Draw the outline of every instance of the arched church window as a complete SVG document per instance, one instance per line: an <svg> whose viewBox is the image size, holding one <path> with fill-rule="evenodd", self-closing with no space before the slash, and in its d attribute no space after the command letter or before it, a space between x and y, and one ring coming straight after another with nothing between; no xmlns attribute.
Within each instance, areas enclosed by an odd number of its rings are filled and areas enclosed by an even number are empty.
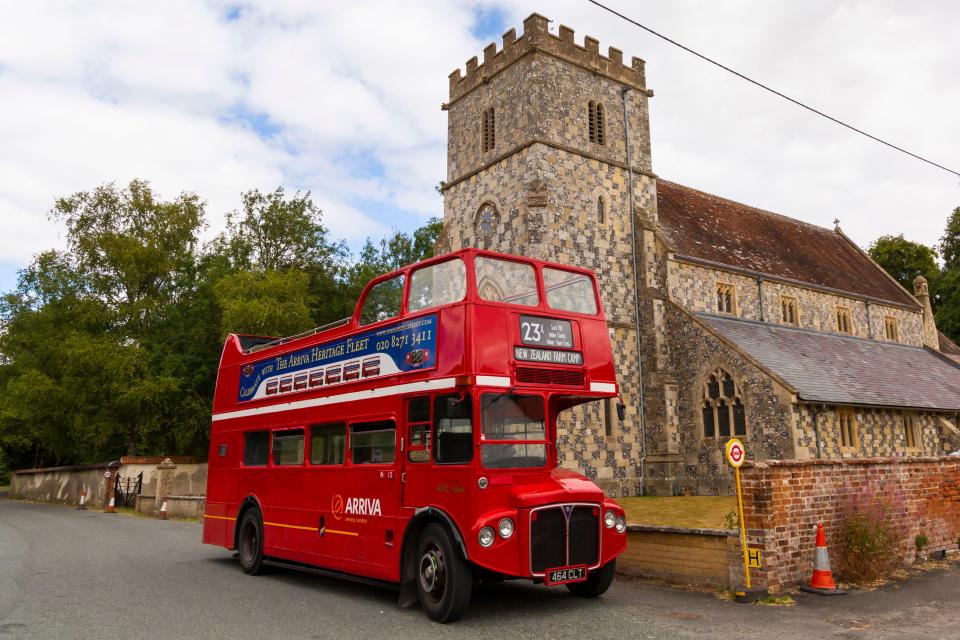
<svg viewBox="0 0 960 640"><path fill-rule="evenodd" d="M599 196L597 202L597 221L600 225L605 223L605 202L603 196Z"/></svg>
<svg viewBox="0 0 960 640"><path fill-rule="evenodd" d="M726 438L733 436L746 436L746 414L740 389L731 375L723 369L717 369L708 376L703 388L702 412L703 428L703 435L707 438L719 437Z"/></svg>
<svg viewBox="0 0 960 640"><path fill-rule="evenodd" d="M499 215L495 206L491 202L486 202L479 208L476 218L476 227L480 236L485 238L491 236L496 229L499 219Z"/></svg>

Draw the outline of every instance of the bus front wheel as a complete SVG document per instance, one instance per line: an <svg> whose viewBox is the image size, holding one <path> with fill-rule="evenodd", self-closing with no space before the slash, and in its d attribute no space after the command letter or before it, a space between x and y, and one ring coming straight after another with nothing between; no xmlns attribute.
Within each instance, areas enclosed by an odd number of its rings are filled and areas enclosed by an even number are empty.
<svg viewBox="0 0 960 640"><path fill-rule="evenodd" d="M458 552L445 528L437 523L431 523L424 528L419 538L416 560L418 598L424 611L432 620L442 623L453 622L462 616L470 602L472 587L472 567Z"/></svg>
<svg viewBox="0 0 960 640"><path fill-rule="evenodd" d="M256 575L262 573L264 568L263 561L263 526L259 511L252 507L245 512L241 521L238 536L238 549L240 562L244 572L250 575Z"/></svg>
<svg viewBox="0 0 960 640"><path fill-rule="evenodd" d="M592 598L600 596L608 590L614 579L616 560L612 561L600 568L590 573L586 581L575 583L571 583L566 585L569 591L574 595L581 597Z"/></svg>

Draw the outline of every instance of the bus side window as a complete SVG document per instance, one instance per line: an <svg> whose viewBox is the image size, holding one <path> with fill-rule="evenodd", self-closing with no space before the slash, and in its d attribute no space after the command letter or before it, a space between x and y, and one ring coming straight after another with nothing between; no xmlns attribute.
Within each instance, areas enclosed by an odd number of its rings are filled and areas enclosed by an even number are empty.
<svg viewBox="0 0 960 640"><path fill-rule="evenodd" d="M316 425L311 428L310 461L312 465L326 465L343 464L344 458L346 435L346 428L344 423Z"/></svg>
<svg viewBox="0 0 960 640"><path fill-rule="evenodd" d="M253 431L244 434L244 451L243 462L244 466L266 466L268 461L270 434L268 431Z"/></svg>
<svg viewBox="0 0 960 640"><path fill-rule="evenodd" d="M275 465L281 466L302 465L304 458L304 430L300 428L277 431L273 432L273 461Z"/></svg>
<svg viewBox="0 0 960 640"><path fill-rule="evenodd" d="M350 440L351 460L352 464L382 464L393 463L395 459L396 439L396 427L393 419L375 422L357 423L350 425Z"/></svg>
<svg viewBox="0 0 960 640"><path fill-rule="evenodd" d="M431 423L430 424L431 399L428 395L408 399L407 411L408 447L408 458L410 462L428 462L430 457Z"/></svg>
<svg viewBox="0 0 960 640"><path fill-rule="evenodd" d="M439 464L459 464L471 462L473 453L472 401L471 396L455 394L439 396L434 401L434 433L435 443L434 450L435 462Z"/></svg>

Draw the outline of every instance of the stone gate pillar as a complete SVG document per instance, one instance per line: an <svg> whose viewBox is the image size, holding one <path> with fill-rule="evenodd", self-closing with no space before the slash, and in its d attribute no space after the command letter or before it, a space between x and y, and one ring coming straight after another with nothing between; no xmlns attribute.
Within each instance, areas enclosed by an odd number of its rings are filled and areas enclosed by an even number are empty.
<svg viewBox="0 0 960 640"><path fill-rule="evenodd" d="M165 458L157 467L158 472L157 479L157 486L155 500L155 511L159 511L164 501L170 494L172 490L177 465L173 463L170 458Z"/></svg>

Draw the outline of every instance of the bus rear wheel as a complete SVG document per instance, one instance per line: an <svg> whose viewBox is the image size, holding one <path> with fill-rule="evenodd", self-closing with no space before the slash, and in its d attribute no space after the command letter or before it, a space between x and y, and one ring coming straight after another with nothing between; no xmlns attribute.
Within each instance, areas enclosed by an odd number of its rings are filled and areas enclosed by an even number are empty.
<svg viewBox="0 0 960 640"><path fill-rule="evenodd" d="M470 603L472 587L472 568L455 547L447 531L439 523L431 523L424 528L419 538L416 559L418 599L424 611L432 620L442 623L452 622L460 618Z"/></svg>
<svg viewBox="0 0 960 640"><path fill-rule="evenodd" d="M245 512L241 520L238 535L238 550L240 563L245 573L252 575L262 574L264 569L263 558L263 527L261 518L258 509L251 508Z"/></svg>
<svg viewBox="0 0 960 640"><path fill-rule="evenodd" d="M592 598L600 596L608 590L614 579L616 565L615 560L590 573L586 581L575 583L571 583L566 585L569 591L574 595L579 597Z"/></svg>

